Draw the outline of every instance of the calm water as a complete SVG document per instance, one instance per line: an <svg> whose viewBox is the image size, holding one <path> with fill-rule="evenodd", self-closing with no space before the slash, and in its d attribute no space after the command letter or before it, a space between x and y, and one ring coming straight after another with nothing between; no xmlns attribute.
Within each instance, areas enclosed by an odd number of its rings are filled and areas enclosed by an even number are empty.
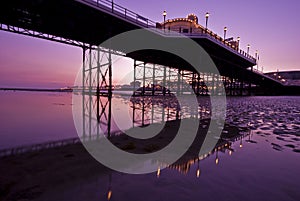
<svg viewBox="0 0 300 201"><path fill-rule="evenodd" d="M108 170L104 172L95 172L90 176L83 179L63 182L45 191L35 200L107 200L108 194L112 195L110 200L278 200L282 201L295 200L300 200L299 184L300 180L300 97L232 97L227 100L228 109L226 120L229 124L241 127L251 128L250 135L232 145L232 151L226 150L215 153L203 160L191 162L183 171L178 168L168 168L161 171L158 178L157 173L142 175L128 175ZM72 94L58 93L10 92L0 92L0 133L1 137L0 149L69 138L77 137L72 116ZM165 113L164 120L176 118L176 105L165 107L162 102L156 100L154 109L155 113L152 118L152 108L144 104L146 114L144 118L145 123L159 122L162 118L162 107ZM124 115L132 116L132 102L121 96L115 96L113 100L114 110L119 112L120 116ZM128 128L141 125L141 112L130 125L126 124ZM209 111L205 105L201 109L201 118L209 117ZM180 115L184 117L190 115L190 110L186 107ZM134 100L139 107L143 106L140 101ZM112 129L118 129L115 124ZM144 99L143 103L148 103Z"/></svg>
<svg viewBox="0 0 300 201"><path fill-rule="evenodd" d="M0 91L0 103L1 101L0 109L1 113L0 120L0 132L1 138L0 145L1 149L24 145L29 145L44 142L69 138L76 137L77 136L72 117L72 94L35 92L10 92Z"/></svg>

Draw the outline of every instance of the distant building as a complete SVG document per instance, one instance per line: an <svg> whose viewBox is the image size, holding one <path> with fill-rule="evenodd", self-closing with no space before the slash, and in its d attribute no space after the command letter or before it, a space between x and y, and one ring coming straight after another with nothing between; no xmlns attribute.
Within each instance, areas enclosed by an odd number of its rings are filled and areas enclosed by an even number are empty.
<svg viewBox="0 0 300 201"><path fill-rule="evenodd" d="M131 89L132 87L130 85L126 84L122 85L121 84L120 89Z"/></svg>
<svg viewBox="0 0 300 201"><path fill-rule="evenodd" d="M135 88L136 89L141 87L141 82L139 81L134 81L130 82L130 84L131 88Z"/></svg>
<svg viewBox="0 0 300 201"><path fill-rule="evenodd" d="M277 72L273 72L265 73L265 75L269 75L268 76L278 80L282 82L286 85L295 86L300 86L300 71L281 71L283 72L278 71Z"/></svg>

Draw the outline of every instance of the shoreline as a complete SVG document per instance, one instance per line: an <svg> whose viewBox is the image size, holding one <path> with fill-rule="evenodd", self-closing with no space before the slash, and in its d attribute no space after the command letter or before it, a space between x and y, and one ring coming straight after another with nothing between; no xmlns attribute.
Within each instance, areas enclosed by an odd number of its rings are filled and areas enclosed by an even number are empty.
<svg viewBox="0 0 300 201"><path fill-rule="evenodd" d="M71 89L45 89L29 88L0 88L0 91L24 91L39 92L73 92L73 90Z"/></svg>

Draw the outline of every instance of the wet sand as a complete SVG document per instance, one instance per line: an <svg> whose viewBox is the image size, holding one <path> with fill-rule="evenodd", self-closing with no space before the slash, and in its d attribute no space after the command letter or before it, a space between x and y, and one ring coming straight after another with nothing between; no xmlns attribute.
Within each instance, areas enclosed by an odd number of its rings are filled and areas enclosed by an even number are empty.
<svg viewBox="0 0 300 201"><path fill-rule="evenodd" d="M43 195L51 190L53 186L67 186L85 181L89 178L105 176L113 172L96 161L85 149L82 144L76 144L63 147L27 153L15 156L5 157L0 159L0 172L5 173L0 175L0 196L1 200L29 200L38 199ZM179 121L167 122L163 131L149 143L141 143L123 135L112 137L111 141L122 149L129 152L136 153L147 153L156 151L162 148L172 140L177 129ZM176 163L180 165L184 164L191 160L198 158L199 149L207 131L207 126L210 120L201 120L200 129L194 142L186 154L183 155ZM226 140L232 138L239 137L240 130L232 126L226 125L221 139L219 140L218 145L223 145ZM154 147L153 142L159 142Z"/></svg>
<svg viewBox="0 0 300 201"><path fill-rule="evenodd" d="M248 97L246 102L243 97L238 98L234 97L228 98L228 104L226 122L231 125L241 127L247 127L252 130L255 134L266 138L270 145L274 150L281 151L285 149L290 149L296 153L300 153L300 97L290 96L292 97Z"/></svg>

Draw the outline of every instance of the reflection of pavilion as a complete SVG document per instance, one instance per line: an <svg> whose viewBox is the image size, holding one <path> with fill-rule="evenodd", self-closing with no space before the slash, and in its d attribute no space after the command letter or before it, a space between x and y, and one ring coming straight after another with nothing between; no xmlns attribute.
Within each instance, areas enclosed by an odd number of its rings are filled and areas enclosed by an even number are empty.
<svg viewBox="0 0 300 201"><path fill-rule="evenodd" d="M218 165L220 161L220 157L218 153L220 152L225 153L227 152L230 156L235 151L232 146L235 142L240 141L239 148L243 148L243 139L248 136L250 140L251 135L251 131L245 131L247 132L237 133L233 136L229 138L225 138L224 134L222 134L220 139L219 141L213 150L208 153L204 154L200 156L190 156L188 157L184 156L176 162L173 164L168 166L168 168L177 170L178 171L184 174L187 174L190 170L191 166L192 166L197 163L197 167L196 176L199 177L200 175L200 169L199 165L200 161L206 159L210 157L215 156L215 161L216 165ZM161 170L159 168L158 170L159 174L161 174Z"/></svg>
<svg viewBox="0 0 300 201"><path fill-rule="evenodd" d="M198 178L200 177L201 173L200 165L202 160L207 159L211 157L215 157L215 164L218 165L221 160L219 154L220 152L225 153L232 155L233 151L234 152L239 150L232 147L238 142L239 148L243 148L243 140L247 137L249 137L248 140L245 140L246 142L250 140L251 135L251 131L246 130L239 132L233 134L223 133L219 141L213 150L200 156L196 155L186 154L180 158L177 162L167 166L168 169L172 169L177 171L183 174L183 175L187 175L191 170L192 166L196 166L196 170L193 174ZM111 199L113 193L112 188L113 186L112 175L113 174L109 173L108 184L107 196L107 200ZM160 178L164 170L160 167L165 167L166 165L161 163L157 161L158 166L156 174L150 174L147 176L151 177L155 176L158 178ZM115 180L119 179L118 178L116 173L115 175Z"/></svg>

